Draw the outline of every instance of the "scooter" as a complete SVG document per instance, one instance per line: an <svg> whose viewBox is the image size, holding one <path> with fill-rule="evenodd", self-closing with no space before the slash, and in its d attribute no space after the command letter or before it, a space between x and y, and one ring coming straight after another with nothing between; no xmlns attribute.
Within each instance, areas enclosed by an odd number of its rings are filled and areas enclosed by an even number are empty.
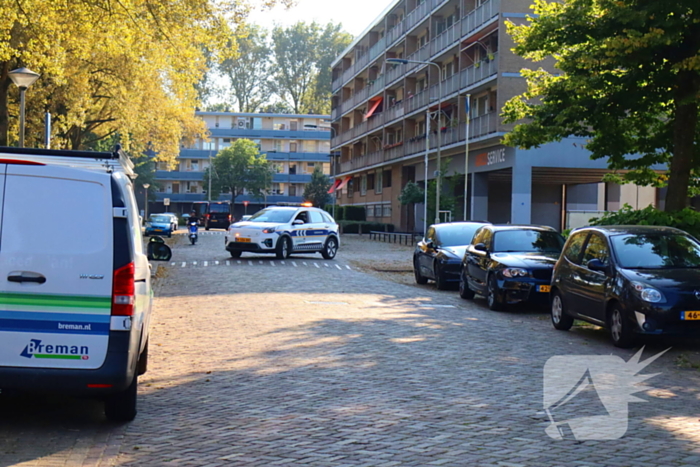
<svg viewBox="0 0 700 467"><path fill-rule="evenodd" d="M193 246L196 242L198 237L198 229L197 222L190 222L189 225L189 238Z"/></svg>

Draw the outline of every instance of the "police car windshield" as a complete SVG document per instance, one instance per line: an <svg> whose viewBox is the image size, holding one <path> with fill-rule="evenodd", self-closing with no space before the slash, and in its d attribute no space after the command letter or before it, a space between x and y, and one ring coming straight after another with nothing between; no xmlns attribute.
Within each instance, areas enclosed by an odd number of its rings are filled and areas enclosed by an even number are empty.
<svg viewBox="0 0 700 467"><path fill-rule="evenodd" d="M282 223L288 223L296 211L284 209L285 210L275 209L263 209L251 217L247 222L259 222Z"/></svg>

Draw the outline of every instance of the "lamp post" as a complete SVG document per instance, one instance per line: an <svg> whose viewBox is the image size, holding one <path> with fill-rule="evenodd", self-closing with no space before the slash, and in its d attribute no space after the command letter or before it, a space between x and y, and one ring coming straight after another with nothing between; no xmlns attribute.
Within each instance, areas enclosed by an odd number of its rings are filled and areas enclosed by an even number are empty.
<svg viewBox="0 0 700 467"><path fill-rule="evenodd" d="M440 203L441 181L441 138L440 117L442 98L442 71L439 65L435 62L392 58L388 58L385 62L392 63L397 63L404 64L413 63L431 65L436 67L438 71L438 117L437 121L438 127L437 159L436 182L436 213L434 223L440 223ZM425 187L427 200L427 190L428 186L427 173L427 153L426 155L426 174ZM428 97L428 114L429 116L430 100ZM426 213L424 217L427 218L427 201L425 209ZM429 127L426 121L426 134L428 133L427 129ZM428 232L426 227L425 232ZM424 220L424 223L428 221Z"/></svg>
<svg viewBox="0 0 700 467"><path fill-rule="evenodd" d="M144 183L143 186L145 190L145 194L144 213L144 220L148 220L148 189L151 185L147 183Z"/></svg>
<svg viewBox="0 0 700 467"><path fill-rule="evenodd" d="M40 75L24 67L9 71L8 75L16 86L20 89L20 124L19 147L24 147L25 125L25 93L28 87L30 87L40 76Z"/></svg>
<svg viewBox="0 0 700 467"><path fill-rule="evenodd" d="M329 128L331 132L330 152L331 166L331 177L334 178L335 158L332 148L332 141L333 137L337 134L336 130L331 126ZM333 196L332 212L332 216L335 220L335 206L337 202L337 194L335 189L332 194ZM335 179L334 184L335 186Z"/></svg>

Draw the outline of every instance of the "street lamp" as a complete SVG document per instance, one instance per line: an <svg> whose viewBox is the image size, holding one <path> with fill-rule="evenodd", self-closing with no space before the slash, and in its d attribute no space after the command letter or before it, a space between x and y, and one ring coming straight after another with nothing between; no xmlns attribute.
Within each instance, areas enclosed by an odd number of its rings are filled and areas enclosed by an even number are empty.
<svg viewBox="0 0 700 467"><path fill-rule="evenodd" d="M441 128L439 128L442 97L442 69L437 62L412 60L395 58L389 58L385 61L389 63L406 64L410 63L425 64L435 66L438 71L438 120L437 118L438 126L437 162L436 181L436 212L435 223L439 223L441 181L441 175L440 171L441 165ZM425 188L425 201L424 228L424 234L427 233L427 210L428 168L428 158L427 149L425 163L426 167ZM429 124L430 123L426 122L426 137L428 138L429 130L428 132ZM430 101L428 98L428 118L429 116Z"/></svg>
<svg viewBox="0 0 700 467"><path fill-rule="evenodd" d="M144 213L144 219L147 220L148 218L148 189L151 185L149 183L145 183L141 186L143 186L145 190L145 194Z"/></svg>
<svg viewBox="0 0 700 467"><path fill-rule="evenodd" d="M330 148L331 170L331 177L334 178L335 157L333 153L332 146L332 140L337 133L335 129L331 125L329 128L332 133L331 136ZM335 189L333 192L332 216L335 220L335 206L337 202L337 193ZM334 184L335 186L335 179Z"/></svg>
<svg viewBox="0 0 700 467"><path fill-rule="evenodd" d="M30 87L40 76L40 75L24 67L9 71L8 75L16 86L20 89L20 124L19 147L24 147L25 123L25 93L28 87Z"/></svg>

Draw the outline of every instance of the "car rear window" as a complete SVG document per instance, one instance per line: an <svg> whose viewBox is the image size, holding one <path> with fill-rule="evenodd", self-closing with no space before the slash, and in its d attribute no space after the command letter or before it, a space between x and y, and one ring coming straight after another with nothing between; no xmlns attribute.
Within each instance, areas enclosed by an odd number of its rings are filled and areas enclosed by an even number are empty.
<svg viewBox="0 0 700 467"><path fill-rule="evenodd" d="M209 212L214 213L228 213L230 212L229 205L227 204L212 204L211 206L210 204Z"/></svg>

